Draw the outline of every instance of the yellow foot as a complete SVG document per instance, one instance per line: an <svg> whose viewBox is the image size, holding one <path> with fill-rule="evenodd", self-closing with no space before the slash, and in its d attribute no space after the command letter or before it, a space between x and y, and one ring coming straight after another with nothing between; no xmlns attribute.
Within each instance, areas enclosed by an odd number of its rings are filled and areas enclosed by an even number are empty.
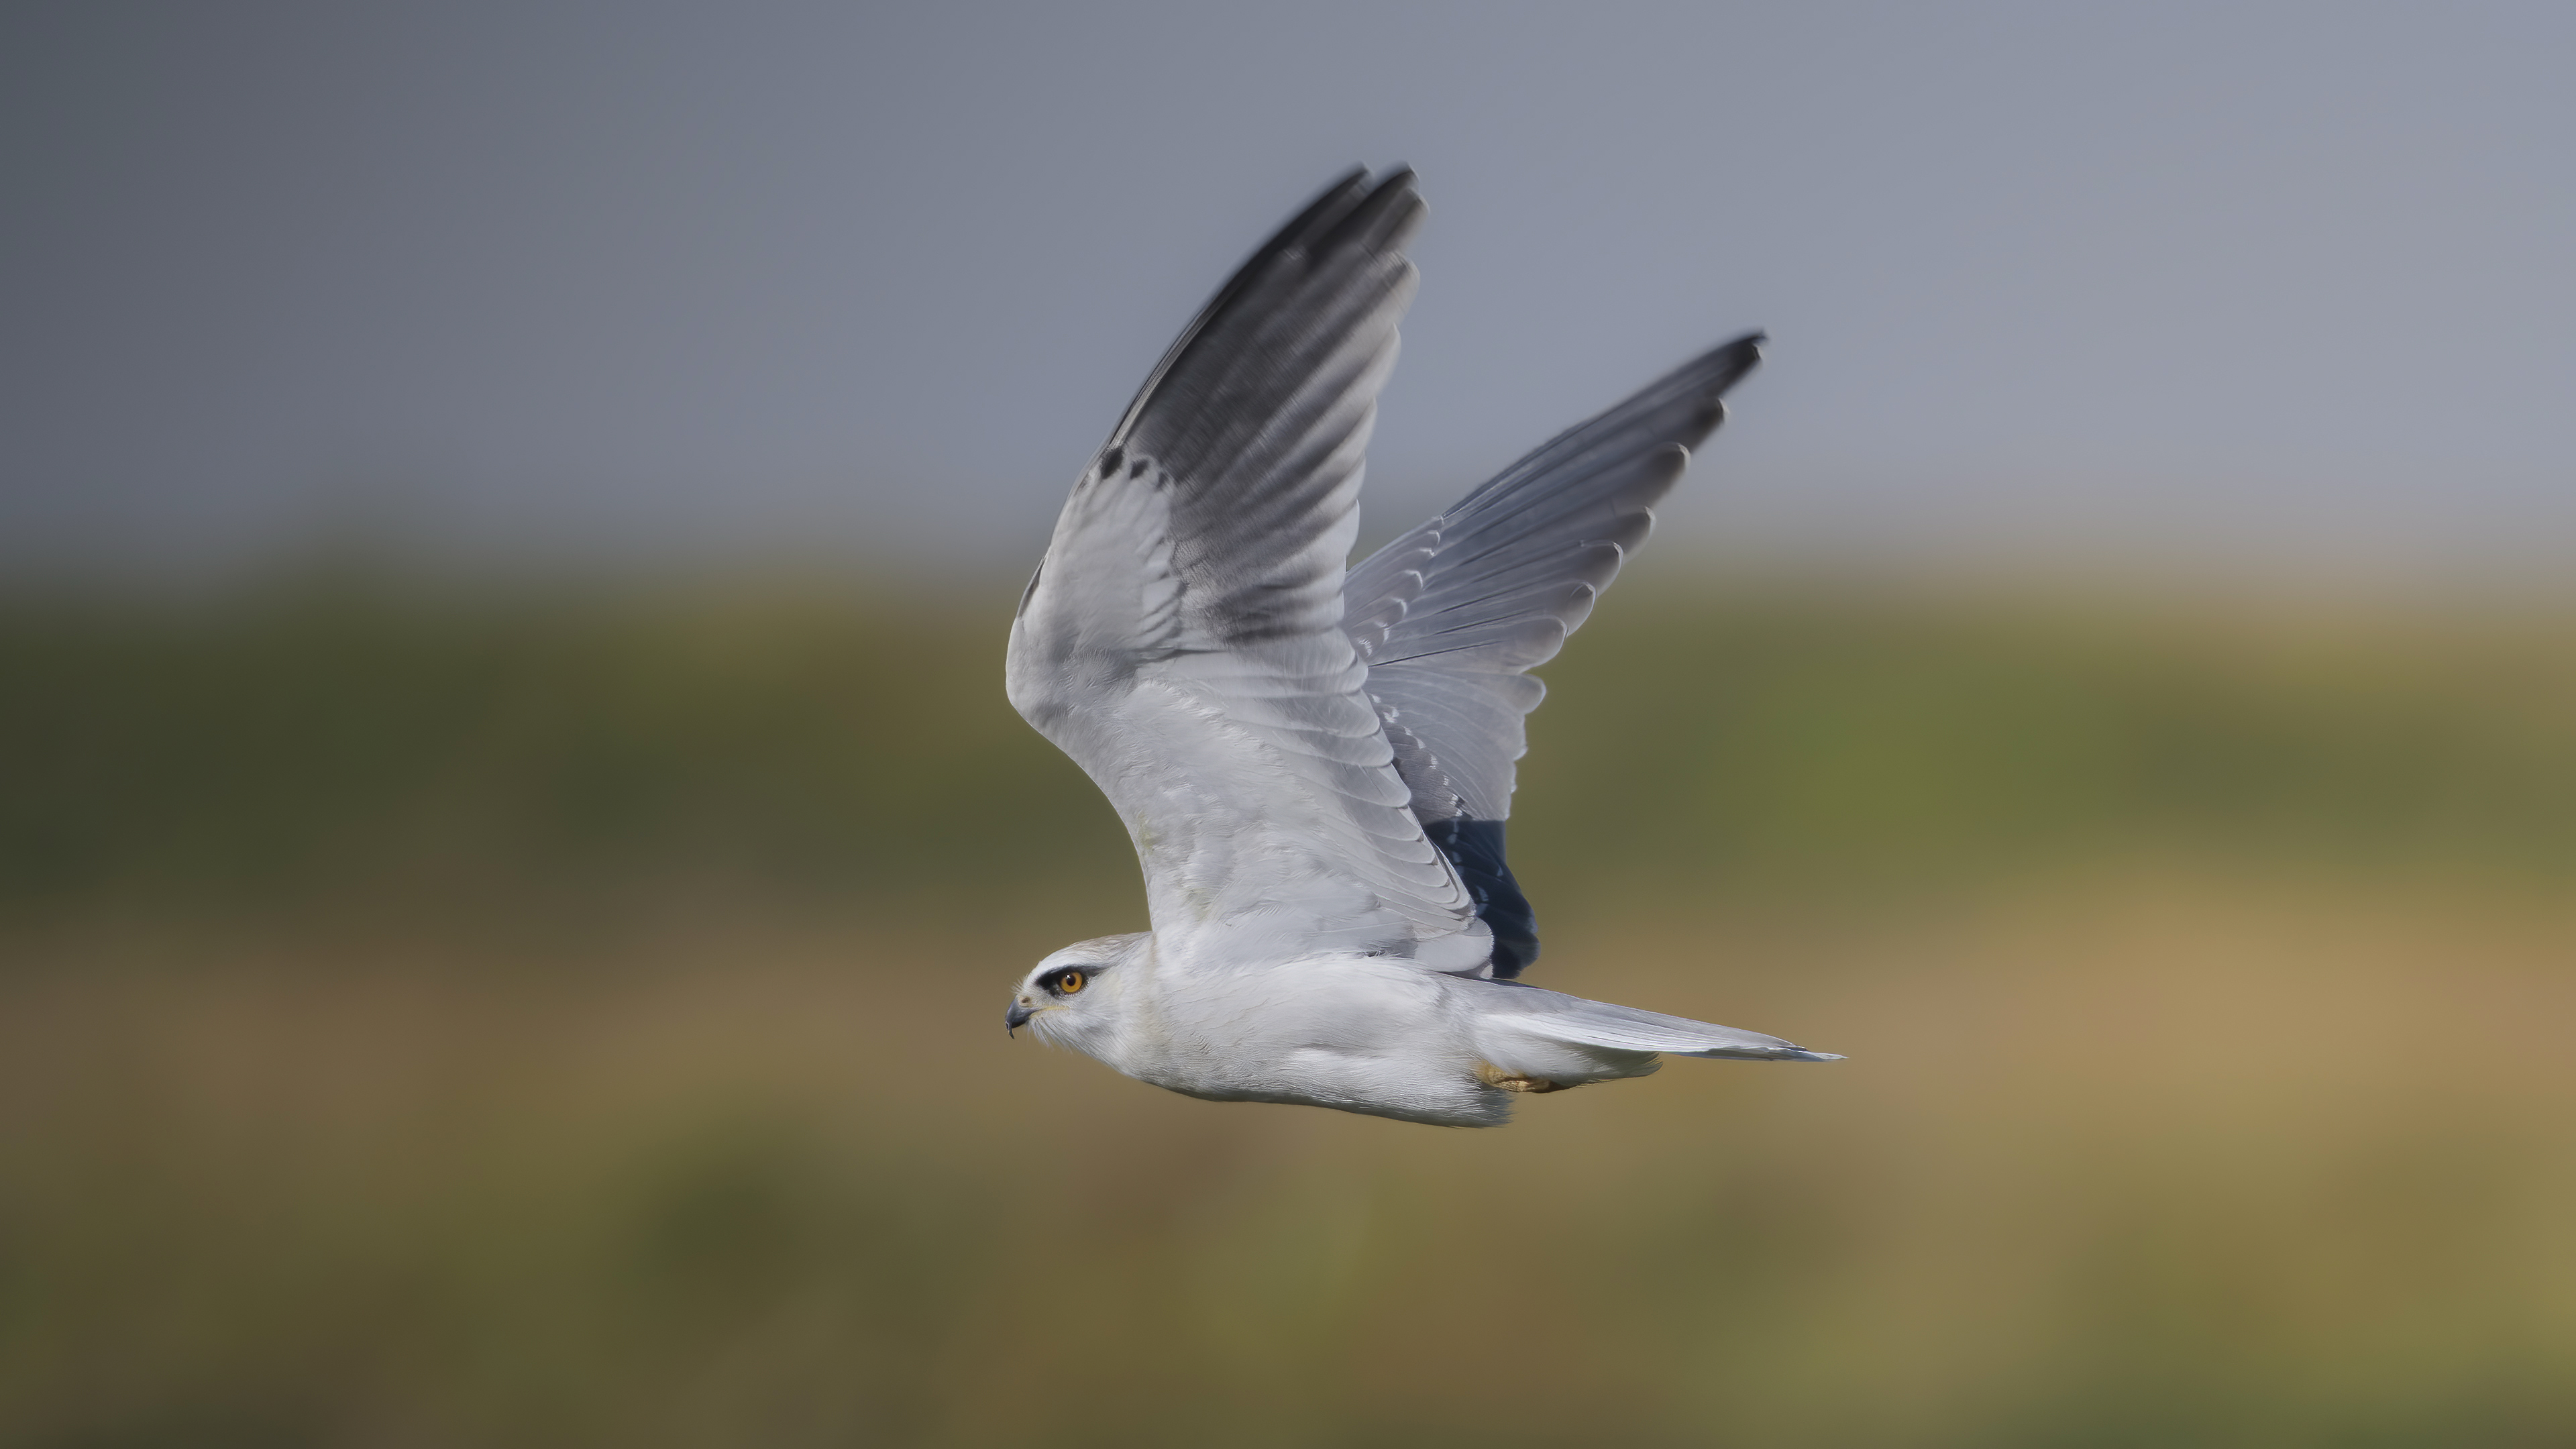
<svg viewBox="0 0 2576 1449"><path fill-rule="evenodd" d="M1546 1093L1565 1089L1567 1085L1545 1079L1511 1074L1488 1062L1479 1062L1475 1069L1476 1077L1487 1085L1509 1091L1529 1093Z"/></svg>

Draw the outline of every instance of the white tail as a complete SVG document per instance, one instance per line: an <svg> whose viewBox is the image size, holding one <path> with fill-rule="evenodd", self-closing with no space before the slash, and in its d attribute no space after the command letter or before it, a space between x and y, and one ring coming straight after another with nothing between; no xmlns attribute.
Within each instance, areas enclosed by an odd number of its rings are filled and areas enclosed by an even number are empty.
<svg viewBox="0 0 2576 1449"><path fill-rule="evenodd" d="M1778 1038L1750 1031L1575 997L1509 981L1484 982L1491 992L1479 994L1482 1018L1496 1027L1570 1045L1709 1058L1775 1061L1826 1061L1843 1059L1837 1054L1814 1052Z"/></svg>

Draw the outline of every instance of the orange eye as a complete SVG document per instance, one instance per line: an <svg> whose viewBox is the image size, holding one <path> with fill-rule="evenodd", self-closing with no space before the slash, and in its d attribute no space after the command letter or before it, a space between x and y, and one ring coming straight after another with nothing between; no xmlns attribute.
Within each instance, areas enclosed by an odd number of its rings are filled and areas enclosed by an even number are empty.
<svg viewBox="0 0 2576 1449"><path fill-rule="evenodd" d="M1065 995L1075 994L1082 990L1087 983L1087 979L1084 973L1078 970L1067 970L1061 974L1057 986L1059 993Z"/></svg>

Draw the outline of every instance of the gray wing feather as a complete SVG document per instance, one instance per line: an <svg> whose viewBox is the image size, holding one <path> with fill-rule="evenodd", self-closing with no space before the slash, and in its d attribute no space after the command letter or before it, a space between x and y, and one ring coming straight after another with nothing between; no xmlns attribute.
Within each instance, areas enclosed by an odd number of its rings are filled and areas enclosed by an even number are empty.
<svg viewBox="0 0 2576 1449"><path fill-rule="evenodd" d="M1074 489L1014 624L1007 676L1014 707L1087 771L1121 813L1138 848L1158 941L1198 960L1333 948L1383 950L1440 969L1476 969L1490 949L1463 883L1416 819L1375 708L1361 688L1368 669L1341 623L1344 564L1353 541L1364 448L1415 274L1401 250L1423 215L1408 171L1371 186L1362 172L1339 183L1256 252L1179 337Z"/></svg>
<svg viewBox="0 0 2576 1449"><path fill-rule="evenodd" d="M1495 975L1509 977L1536 956L1535 924L1504 862L1501 835L1525 741L1524 720L1545 692L1525 671L1553 657L1654 525L1653 507L1678 481L1694 447L1723 421L1723 394L1759 362L1761 335L1753 334L1719 347L1668 374L1622 403L1554 439L1353 569L1344 587L1344 625L1369 671L1366 687L1390 739L1414 814L1458 864L1499 940Z"/></svg>
<svg viewBox="0 0 2576 1449"><path fill-rule="evenodd" d="M1434 758L1398 758L1422 818L1507 818L1516 760L1524 751L1522 719L1544 694L1523 672L1555 655L1654 524L1652 508L1677 482L1695 446L1724 418L1723 394L1759 361L1759 334L1729 343L1672 372L1621 404L1556 438L1352 570L1345 587L1345 623L1370 668L1368 687L1382 714L1425 742Z"/></svg>

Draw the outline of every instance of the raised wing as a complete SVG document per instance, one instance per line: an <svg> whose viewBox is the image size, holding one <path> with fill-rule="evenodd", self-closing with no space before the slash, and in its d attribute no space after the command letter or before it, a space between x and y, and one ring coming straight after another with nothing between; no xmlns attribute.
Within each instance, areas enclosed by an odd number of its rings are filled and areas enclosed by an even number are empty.
<svg viewBox="0 0 2576 1449"><path fill-rule="evenodd" d="M1368 670L1341 625L1343 566L1353 541L1364 448L1416 276L1401 250L1423 216L1409 171L1370 185L1364 171L1345 178L1263 245L1182 333L1072 492L1012 629L1007 681L1013 706L1091 776L1126 821L1143 867L1152 922L1166 958L1220 964L1331 949L1383 950L1440 970L1479 970L1490 945L1464 884L1418 823L1376 711L1360 688Z"/></svg>
<svg viewBox="0 0 2576 1449"><path fill-rule="evenodd" d="M1388 736L1416 818L1458 868L1495 936L1493 975L1511 978L1537 956L1534 915L1506 865L1503 836L1527 715L1543 698L1543 685L1525 672L1554 656L1653 525L1652 508L1682 476L1689 452L1724 419L1723 394L1759 362L1759 333L1697 357L1610 410L1554 439L1353 569L1344 588L1344 624L1369 672L1366 685Z"/></svg>

